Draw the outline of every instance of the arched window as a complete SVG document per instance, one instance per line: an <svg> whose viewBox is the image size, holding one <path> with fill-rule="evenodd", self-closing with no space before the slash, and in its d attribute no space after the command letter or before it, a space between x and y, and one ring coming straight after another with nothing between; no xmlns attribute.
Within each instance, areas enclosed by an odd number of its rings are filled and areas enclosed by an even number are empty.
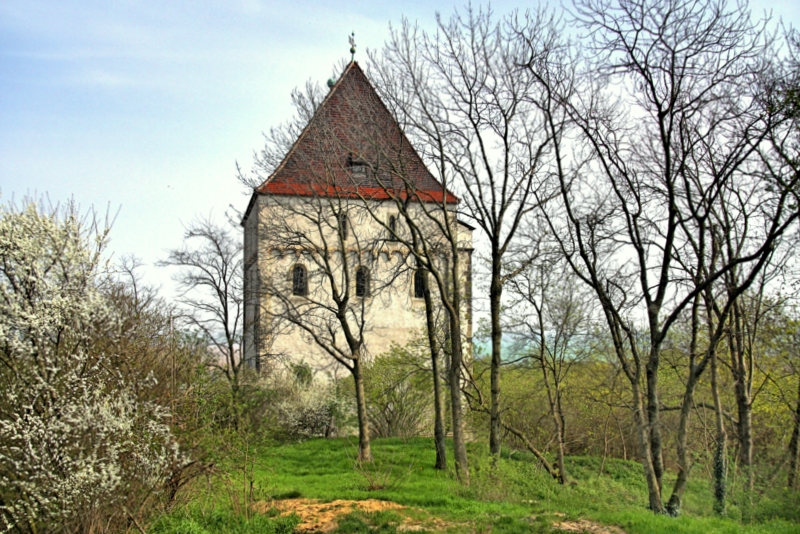
<svg viewBox="0 0 800 534"><path fill-rule="evenodd" d="M356 297L368 297L370 293L370 288L369 271L364 267L359 267L356 272Z"/></svg>
<svg viewBox="0 0 800 534"><path fill-rule="evenodd" d="M425 272L423 269L417 269L414 274L414 281L413 279L414 287L413 286L414 294L414 298L424 298L425 292L424 294Z"/></svg>
<svg viewBox="0 0 800 534"><path fill-rule="evenodd" d="M343 240L347 240L348 236L348 218L346 213L341 213L338 218L339 218L339 224L342 237Z"/></svg>
<svg viewBox="0 0 800 534"><path fill-rule="evenodd" d="M394 215L390 215L388 222L388 228L390 232L389 240L396 240L397 230L397 220Z"/></svg>
<svg viewBox="0 0 800 534"><path fill-rule="evenodd" d="M298 296L306 296L308 291L308 284L307 269L302 265L298 264L293 267L292 274L292 294Z"/></svg>

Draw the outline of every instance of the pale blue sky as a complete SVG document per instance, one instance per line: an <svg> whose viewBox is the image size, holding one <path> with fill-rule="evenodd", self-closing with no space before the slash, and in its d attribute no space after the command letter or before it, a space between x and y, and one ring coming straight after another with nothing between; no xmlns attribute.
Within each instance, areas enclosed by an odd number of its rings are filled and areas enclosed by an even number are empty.
<svg viewBox="0 0 800 534"><path fill-rule="evenodd" d="M243 210L247 200L235 178L235 160L249 169L253 152L262 146L261 132L290 118L290 91L310 79L324 84L336 63L349 56L347 37L354 30L362 59L366 48L379 48L387 36L389 22L398 23L403 14L425 28L432 28L436 10L448 16L460 2L414 0L410 2L353 0L337 3L255 0L158 1L147 0L1 0L0 11L0 202L30 194L47 194L54 202L74 197L82 206L119 212L112 233L111 249L116 256L135 254L150 266L181 241L182 223L211 212L220 219L230 203ZM800 2L783 0L752 5L755 12L770 8L775 16L796 24L800 18ZM168 276L158 268L147 266L147 279L170 292ZM532 5L506 1L491 3L497 14Z"/></svg>

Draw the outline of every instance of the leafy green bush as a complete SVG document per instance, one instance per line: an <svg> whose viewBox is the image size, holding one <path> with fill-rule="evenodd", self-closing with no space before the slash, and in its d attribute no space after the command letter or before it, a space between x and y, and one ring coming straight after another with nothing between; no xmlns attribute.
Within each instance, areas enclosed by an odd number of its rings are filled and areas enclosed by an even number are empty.
<svg viewBox="0 0 800 534"><path fill-rule="evenodd" d="M416 436L431 426L433 397L429 363L425 351L419 349L414 342L404 347L393 345L389 353L379 355L365 368L365 388L370 428L373 437L399 437L403 438Z"/></svg>

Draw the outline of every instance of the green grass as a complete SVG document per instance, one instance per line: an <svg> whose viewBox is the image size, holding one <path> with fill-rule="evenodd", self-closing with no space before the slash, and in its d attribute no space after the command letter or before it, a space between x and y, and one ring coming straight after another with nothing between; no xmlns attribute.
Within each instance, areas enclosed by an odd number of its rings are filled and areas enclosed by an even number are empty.
<svg viewBox="0 0 800 534"><path fill-rule="evenodd" d="M300 520L295 516L283 517L270 517L266 515L257 515L247 518L222 508L214 508L207 510L194 507L161 517L147 531L154 534L214 534L218 533L233 534L291 534Z"/></svg>
<svg viewBox="0 0 800 534"><path fill-rule="evenodd" d="M599 458L570 457L568 469L576 484L561 487L545 474L529 454L517 452L507 454L495 464L478 446L470 448L471 485L465 488L455 480L452 472L441 472L433 469L434 453L431 439L416 438L411 440L390 439L373 441L374 465L360 466L353 461L356 454L354 442L346 440L312 440L297 444L258 447L253 487L264 497L283 498L302 497L327 501L338 499L362 500L369 499L388 500L420 510L412 513L439 518L447 523L451 532L482 532L503 533L552 532L551 524L556 521L587 519L620 527L630 534L661 533L800 533L800 499L797 493L759 495L748 509L748 524L733 518L718 518L711 513L712 499L709 482L696 474L686 493L682 517L676 518L654 515L646 509L646 490L639 463L607 459L601 476ZM373 514L353 513L339 522L339 533L395 533L399 520L392 511ZM194 505L214 509L226 509L226 491L216 491L211 501L198 498ZM172 530L164 528L152 532L251 532L230 528L199 525L206 530ZM221 468L231 473L231 480L242 477L241 468L231 461L222 463ZM743 515L734 503L731 516ZM182 519L197 521L197 511Z"/></svg>
<svg viewBox="0 0 800 534"><path fill-rule="evenodd" d="M334 533L338 534L393 534L397 533L397 527L402 521L402 516L390 511L384 511L372 513L360 513L356 512L346 515L338 522L338 526Z"/></svg>

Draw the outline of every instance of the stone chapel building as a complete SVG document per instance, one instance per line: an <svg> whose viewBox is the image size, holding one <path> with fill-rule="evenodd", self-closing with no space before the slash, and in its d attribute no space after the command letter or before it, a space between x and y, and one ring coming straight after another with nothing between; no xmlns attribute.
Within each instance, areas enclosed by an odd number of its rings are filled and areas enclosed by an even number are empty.
<svg viewBox="0 0 800 534"><path fill-rule="evenodd" d="M464 302L462 313L467 352L471 346L471 289L472 227L456 219L457 197L431 174L358 64L352 60L338 80L329 82L330 90L279 165L253 193L241 223L244 228L244 260L245 264L244 359L258 368L274 360L304 363L331 376L341 376L336 353L330 348L349 336L362 336L367 358L389 351L392 342L402 346L416 336L424 335L425 315L422 272L408 251L409 233L398 210L401 202L410 213L419 213L420 227L430 227L431 242L436 242L436 223L445 209L456 228ZM339 315L347 316L349 332L342 332ZM448 256L445 246L437 263L447 266ZM430 281L432 294L437 292Z"/></svg>

